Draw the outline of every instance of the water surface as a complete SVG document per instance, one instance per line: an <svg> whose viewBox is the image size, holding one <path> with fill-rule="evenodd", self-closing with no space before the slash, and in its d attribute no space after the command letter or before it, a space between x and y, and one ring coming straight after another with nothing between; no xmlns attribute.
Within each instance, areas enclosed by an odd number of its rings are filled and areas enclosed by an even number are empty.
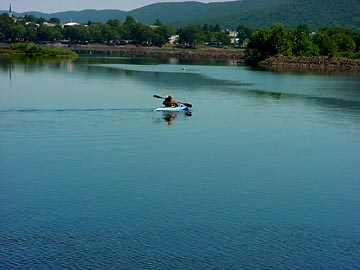
<svg viewBox="0 0 360 270"><path fill-rule="evenodd" d="M307 269L360 269L359 163L360 143L360 75L350 74L304 73L263 71L232 63L181 62L176 59L123 58L116 55L104 56L82 56L75 60L17 59L2 58L0 74L0 201L1 205L0 234L0 269ZM162 100L153 98L154 94L164 96L171 91L179 101L193 103L192 116L153 112Z"/></svg>

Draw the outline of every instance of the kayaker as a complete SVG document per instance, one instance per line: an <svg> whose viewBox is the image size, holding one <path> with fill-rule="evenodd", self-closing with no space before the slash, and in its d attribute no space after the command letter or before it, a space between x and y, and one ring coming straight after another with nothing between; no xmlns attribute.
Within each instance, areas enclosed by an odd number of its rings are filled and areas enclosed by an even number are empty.
<svg viewBox="0 0 360 270"><path fill-rule="evenodd" d="M168 94L163 102L163 105L166 107L176 107L180 105L180 103L175 100L174 101L174 97L173 94L169 93L171 94Z"/></svg>

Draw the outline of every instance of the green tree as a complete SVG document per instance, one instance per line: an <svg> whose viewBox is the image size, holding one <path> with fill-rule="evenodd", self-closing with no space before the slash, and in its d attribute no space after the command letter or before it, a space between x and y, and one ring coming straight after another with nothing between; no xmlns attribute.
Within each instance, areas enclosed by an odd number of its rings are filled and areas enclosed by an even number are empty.
<svg viewBox="0 0 360 270"><path fill-rule="evenodd" d="M163 26L163 23L158 19L156 19L154 23L155 26Z"/></svg>
<svg viewBox="0 0 360 270"><path fill-rule="evenodd" d="M134 17L130 16L127 16L123 26L123 38L129 40L135 39L134 38L137 25L137 22Z"/></svg>
<svg viewBox="0 0 360 270"><path fill-rule="evenodd" d="M341 33L337 33L331 37L335 40L335 41L337 45L339 53L340 52L354 52L356 48L356 45L354 39L349 35L343 32L339 32Z"/></svg>
<svg viewBox="0 0 360 270"><path fill-rule="evenodd" d="M120 40L122 38L123 34L123 26L122 22L118 19L114 19L112 20L108 20L107 24L111 27L112 31L115 31L111 34L114 35L113 41L114 40Z"/></svg>
<svg viewBox="0 0 360 270"><path fill-rule="evenodd" d="M100 43L104 43L115 42L119 39L120 36L118 32L113 29L109 24L93 23L87 28L89 28L89 32L92 38L92 41Z"/></svg>
<svg viewBox="0 0 360 270"><path fill-rule="evenodd" d="M270 56L274 53L270 48L272 47L271 42L272 31L268 28L262 28L254 33L251 38L248 44L246 51L249 56L251 61L253 61L257 62L265 59Z"/></svg>
<svg viewBox="0 0 360 270"><path fill-rule="evenodd" d="M196 48L196 45L199 44L204 41L204 34L200 26L197 26L194 25L183 28L182 27L179 31L179 39L181 43L186 44L194 48Z"/></svg>
<svg viewBox="0 0 360 270"><path fill-rule="evenodd" d="M55 27L41 26L37 28L37 30L36 39L39 41L56 41L62 39L62 35L60 31L56 28Z"/></svg>
<svg viewBox="0 0 360 270"><path fill-rule="evenodd" d="M11 41L24 41L26 29L24 24L22 23L17 23L12 27L11 32Z"/></svg>
<svg viewBox="0 0 360 270"><path fill-rule="evenodd" d="M5 14L0 15L0 30L1 36L0 34L1 41L12 41L13 36L12 35L13 28L15 27L15 23L14 22L8 15L8 14L3 13Z"/></svg>
<svg viewBox="0 0 360 270"><path fill-rule="evenodd" d="M313 38L313 41L316 46L317 46L318 54L324 56L334 56L337 52L338 51L337 46L335 41L331 38L324 32L320 32L316 34L315 34Z"/></svg>
<svg viewBox="0 0 360 270"><path fill-rule="evenodd" d="M107 24L113 28L114 29L120 29L122 26L122 22L118 19L109 19L106 24Z"/></svg>
<svg viewBox="0 0 360 270"><path fill-rule="evenodd" d="M301 32L305 34L310 34L310 27L309 29L308 25L304 24L300 24L297 28L296 30L299 32Z"/></svg>
<svg viewBox="0 0 360 270"><path fill-rule="evenodd" d="M292 41L291 43L292 37L292 32L288 30L281 24L275 24L271 29L270 47L270 51L271 55L275 55L279 54L289 56L293 55L292 54Z"/></svg>
<svg viewBox="0 0 360 270"><path fill-rule="evenodd" d="M45 21L46 23L46 19L42 17L38 18L36 18L36 23L40 25L42 25Z"/></svg>
<svg viewBox="0 0 360 270"><path fill-rule="evenodd" d="M91 40L92 38L89 31L88 27L87 27L83 25L76 25L78 26L73 26L65 28L64 33L64 38L68 39L73 42L85 42Z"/></svg>
<svg viewBox="0 0 360 270"><path fill-rule="evenodd" d="M136 44L142 44L151 45L154 36L154 32L149 26L138 23L136 23L134 30L133 39Z"/></svg>
<svg viewBox="0 0 360 270"><path fill-rule="evenodd" d="M221 30L220 26L217 24L216 24L213 30L213 32L220 32Z"/></svg>
<svg viewBox="0 0 360 270"><path fill-rule="evenodd" d="M218 32L215 34L216 42L220 45L227 46L231 44L231 40L229 36L226 32Z"/></svg>
<svg viewBox="0 0 360 270"><path fill-rule="evenodd" d="M29 23L31 24L26 25L25 30L25 40L30 41L35 41L37 37L37 26L33 23Z"/></svg>
<svg viewBox="0 0 360 270"><path fill-rule="evenodd" d="M244 42L248 42L252 35L256 30L254 27L247 25L239 25L237 29L238 34L239 42L240 45L244 43Z"/></svg>
<svg viewBox="0 0 360 270"><path fill-rule="evenodd" d="M294 29L292 44L293 43L292 47L292 51L294 56L308 56L315 55L317 54L317 50L312 41L308 33L301 28L298 27L295 31Z"/></svg>
<svg viewBox="0 0 360 270"><path fill-rule="evenodd" d="M57 25L60 25L60 19L58 18L52 17L54 18L50 18L49 22Z"/></svg>
<svg viewBox="0 0 360 270"><path fill-rule="evenodd" d="M25 22L34 22L34 24L37 20L37 18L33 15L31 15L25 14L24 18Z"/></svg>
<svg viewBox="0 0 360 270"><path fill-rule="evenodd" d="M253 61L261 61L271 56L279 54L289 56L293 55L293 49L294 31L287 29L281 24L277 24L269 28L264 28L254 33L249 42L247 49L247 51Z"/></svg>
<svg viewBox="0 0 360 270"><path fill-rule="evenodd" d="M164 25L160 25L154 29L153 38L153 44L157 46L161 46L165 44L169 39L171 36L175 34L175 32L173 28L169 26Z"/></svg>
<svg viewBox="0 0 360 270"><path fill-rule="evenodd" d="M120 36L118 32L113 29L112 28L110 25L106 24L101 24L101 33L103 40L104 41L108 43L111 42L117 42L119 40Z"/></svg>

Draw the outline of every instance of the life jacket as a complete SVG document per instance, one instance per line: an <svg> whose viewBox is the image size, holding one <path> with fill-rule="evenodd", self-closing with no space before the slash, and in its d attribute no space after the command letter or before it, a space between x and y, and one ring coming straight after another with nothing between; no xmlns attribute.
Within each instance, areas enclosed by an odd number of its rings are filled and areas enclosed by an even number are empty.
<svg viewBox="0 0 360 270"><path fill-rule="evenodd" d="M164 102L163 100L163 105L166 107L175 107L175 105L172 101L172 98L167 98L169 97L165 98Z"/></svg>

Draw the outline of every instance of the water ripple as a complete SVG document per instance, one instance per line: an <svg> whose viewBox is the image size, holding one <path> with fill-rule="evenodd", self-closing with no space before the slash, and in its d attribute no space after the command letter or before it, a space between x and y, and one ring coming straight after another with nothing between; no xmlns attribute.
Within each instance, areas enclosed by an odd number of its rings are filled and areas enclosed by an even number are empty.
<svg viewBox="0 0 360 270"><path fill-rule="evenodd" d="M124 231L118 230L99 230L83 232L61 232L46 234L33 233L20 235L3 233L0 237L0 246L3 251L1 269L122 269L167 269L171 268L198 269L337 269L357 269L360 256L360 242L353 238L359 231L360 227L353 227L350 235L343 235L340 231L329 228L319 228L294 225L271 226L267 225L244 225L229 227L189 224L186 227L171 223L172 226L157 227L152 224L145 224L126 237L123 236Z"/></svg>

